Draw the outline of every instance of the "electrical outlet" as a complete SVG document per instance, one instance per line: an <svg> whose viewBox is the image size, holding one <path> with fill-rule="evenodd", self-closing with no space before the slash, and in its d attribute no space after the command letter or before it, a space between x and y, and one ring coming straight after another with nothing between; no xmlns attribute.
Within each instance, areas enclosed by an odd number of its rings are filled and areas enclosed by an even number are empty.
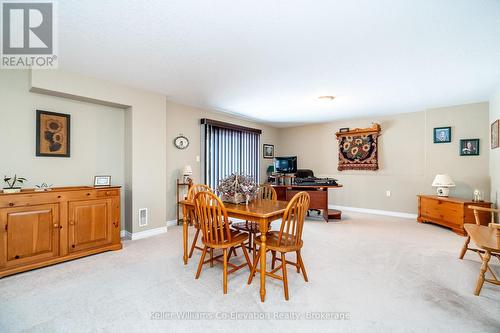
<svg viewBox="0 0 500 333"><path fill-rule="evenodd" d="M391 192L392 191L388 190L386 192L386 197L391 197Z"/></svg>

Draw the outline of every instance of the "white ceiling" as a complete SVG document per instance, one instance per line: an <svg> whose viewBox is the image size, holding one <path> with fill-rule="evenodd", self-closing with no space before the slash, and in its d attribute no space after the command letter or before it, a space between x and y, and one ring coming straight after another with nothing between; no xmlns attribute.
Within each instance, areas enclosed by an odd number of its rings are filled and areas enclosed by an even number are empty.
<svg viewBox="0 0 500 333"><path fill-rule="evenodd" d="M444 106L488 100L491 93L500 83L500 1L486 0L301 0L264 1L260 0L208 0L128 1L121 0L99 1L66 0L58 2L59 38L59 68L166 94L173 101L240 115L278 126L337 119L416 111L431 107ZM321 101L316 98L321 95L336 95L335 101Z"/></svg>

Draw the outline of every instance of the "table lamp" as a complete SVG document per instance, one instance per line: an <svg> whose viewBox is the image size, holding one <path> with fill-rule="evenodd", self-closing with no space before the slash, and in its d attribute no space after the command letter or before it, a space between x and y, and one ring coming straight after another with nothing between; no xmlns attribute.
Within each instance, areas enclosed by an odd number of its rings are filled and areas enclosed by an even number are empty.
<svg viewBox="0 0 500 333"><path fill-rule="evenodd" d="M437 187L437 195L441 197L448 197L449 195L450 189L448 188L456 186L455 185L455 184L451 178L448 175L444 174L437 174L432 184L433 187Z"/></svg>
<svg viewBox="0 0 500 333"><path fill-rule="evenodd" d="M192 168L190 165L185 165L182 172L183 176L183 181L184 183L188 183L190 179L190 177L193 173Z"/></svg>

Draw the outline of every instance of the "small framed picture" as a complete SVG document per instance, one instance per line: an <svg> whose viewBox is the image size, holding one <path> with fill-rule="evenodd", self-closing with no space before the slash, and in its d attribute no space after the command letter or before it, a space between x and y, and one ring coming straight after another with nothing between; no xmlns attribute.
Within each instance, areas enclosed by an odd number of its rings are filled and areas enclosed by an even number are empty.
<svg viewBox="0 0 500 333"><path fill-rule="evenodd" d="M460 142L460 156L475 156L479 155L480 148L479 145L479 139L461 139Z"/></svg>
<svg viewBox="0 0 500 333"><path fill-rule="evenodd" d="M500 120L497 119L496 121L491 124L491 149L494 149L499 147L500 145L500 135L499 137L500 131Z"/></svg>
<svg viewBox="0 0 500 333"><path fill-rule="evenodd" d="M339 132L342 133L349 132L350 128L340 128Z"/></svg>
<svg viewBox="0 0 500 333"><path fill-rule="evenodd" d="M436 143L450 143L451 141L451 127L436 127L438 128L434 128L433 142Z"/></svg>
<svg viewBox="0 0 500 333"><path fill-rule="evenodd" d="M263 144L263 158L268 159L273 159L274 157L274 145L268 144Z"/></svg>
<svg viewBox="0 0 500 333"><path fill-rule="evenodd" d="M94 186L111 186L111 176L95 176L94 179Z"/></svg>
<svg viewBox="0 0 500 333"><path fill-rule="evenodd" d="M36 156L47 157L70 157L70 124L71 116L68 114L64 114L39 110L36 110Z"/></svg>

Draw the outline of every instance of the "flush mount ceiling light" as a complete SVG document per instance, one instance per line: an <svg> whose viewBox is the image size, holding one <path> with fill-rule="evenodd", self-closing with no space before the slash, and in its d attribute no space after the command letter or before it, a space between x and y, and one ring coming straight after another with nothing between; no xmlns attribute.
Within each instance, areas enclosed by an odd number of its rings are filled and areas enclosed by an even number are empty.
<svg viewBox="0 0 500 333"><path fill-rule="evenodd" d="M325 96L319 96L318 99L323 100L328 100L330 101L335 99L335 96L327 95L323 95Z"/></svg>

